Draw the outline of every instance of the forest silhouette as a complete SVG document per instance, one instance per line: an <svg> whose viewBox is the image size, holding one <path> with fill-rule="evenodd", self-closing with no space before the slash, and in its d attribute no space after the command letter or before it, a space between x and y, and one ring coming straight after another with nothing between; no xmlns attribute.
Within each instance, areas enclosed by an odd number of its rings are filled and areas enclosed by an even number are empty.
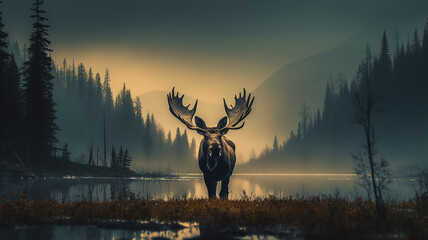
<svg viewBox="0 0 428 240"><path fill-rule="evenodd" d="M2 158L14 162L19 162L24 166L40 170L52 169L66 165L70 160L93 166L130 168L133 158L139 160L132 167L140 168L152 165L170 165L176 170L182 170L181 166L185 166L195 159L196 143L194 138L190 145L186 131L177 130L174 139L169 131L167 137L157 123L153 114L142 117L143 103L137 98L132 98L131 92L123 83L123 88L114 99L110 86L111 78L108 68L102 77L99 73L93 73L90 67L88 71L82 62L76 67L74 63L68 64L65 59L59 64L55 64L51 57L48 20L43 9L43 1L36 0L33 5L32 16L34 22L29 47L24 47L23 55L17 42L9 43L8 35L4 30L0 13L0 110L2 114L0 125L0 142ZM15 63L22 63L22 68Z"/></svg>
<svg viewBox="0 0 428 240"><path fill-rule="evenodd" d="M330 172L336 171L351 170L353 166L351 155L357 152L359 148L364 142L363 133L354 121L355 107L355 96L364 91L365 77L371 85L372 90L379 100L378 106L381 112L375 116L373 120L377 130L378 150L380 155L389 159L394 167L410 167L409 162L423 165L426 160L426 134L428 130L426 123L428 119L428 97L427 93L428 85L428 28L428 21L425 26L422 39L420 39L417 29L405 43L396 41L396 48L391 51L387 35L383 32L380 53L362 61L355 76L352 81L348 81L342 74L332 75L326 87L323 109L311 112L306 104L302 102L297 130L291 131L287 140L280 144L275 136L272 146L267 146L258 157L253 153L249 162L241 168L245 171L253 171L258 168L267 171L277 171L281 169L285 171L310 171L314 169ZM368 46L366 52L371 50Z"/></svg>

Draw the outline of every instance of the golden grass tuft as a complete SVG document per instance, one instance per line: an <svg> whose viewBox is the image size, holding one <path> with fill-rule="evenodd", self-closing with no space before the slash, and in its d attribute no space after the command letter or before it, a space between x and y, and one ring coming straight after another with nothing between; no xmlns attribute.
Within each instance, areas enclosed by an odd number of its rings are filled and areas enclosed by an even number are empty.
<svg viewBox="0 0 428 240"><path fill-rule="evenodd" d="M374 202L359 198L352 200L337 197L325 196L301 197L278 197L272 196L265 198L254 197L250 198L245 196L238 200L209 199L201 198L175 198L167 200L160 200L145 198L139 198L130 193L125 192L109 200L103 201L94 201L86 198L76 202L60 202L26 197L25 193L15 193L0 202L0 224L32 224L49 223L84 224L95 224L105 220L118 219L129 221L146 220L151 221L174 222L178 221L207 223L212 224L220 228L229 227L243 227L252 231L262 233L267 229L284 229L295 226L306 238L345 238L349 239L376 238L427 239L428 233L428 195L422 195L406 201L391 201L386 205L387 212L385 221L381 223L377 220Z"/></svg>

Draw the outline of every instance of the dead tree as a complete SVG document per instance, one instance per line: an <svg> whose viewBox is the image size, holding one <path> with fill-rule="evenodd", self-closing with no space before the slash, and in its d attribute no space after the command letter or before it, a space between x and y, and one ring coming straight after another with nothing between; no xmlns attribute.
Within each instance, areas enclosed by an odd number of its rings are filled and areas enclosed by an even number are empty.
<svg viewBox="0 0 428 240"><path fill-rule="evenodd" d="M363 127L364 131L365 144L363 146L364 153L352 157L357 160L355 168L355 173L363 180L362 184L367 192L369 196L371 191L374 195L376 206L380 219L385 218L385 209L383 196L383 192L387 187L388 179L390 174L386 160L382 159L378 162L374 160L377 153L375 145L376 141L375 129L373 123L373 115L384 110L378 107L380 98L381 97L375 95L370 83L371 71L371 61L370 50L367 46L366 58L364 63L362 66L361 87L359 91L355 94L354 99L355 110L354 117L355 122Z"/></svg>

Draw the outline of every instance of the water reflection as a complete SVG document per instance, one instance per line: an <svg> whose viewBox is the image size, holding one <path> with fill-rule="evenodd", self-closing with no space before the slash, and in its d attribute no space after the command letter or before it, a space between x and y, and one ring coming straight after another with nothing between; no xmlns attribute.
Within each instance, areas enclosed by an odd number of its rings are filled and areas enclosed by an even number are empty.
<svg viewBox="0 0 428 240"><path fill-rule="evenodd" d="M39 226L29 226L17 225L15 226L1 226L0 229L0 233L2 237L2 239L55 239L53 234L54 228L55 227L51 225Z"/></svg>
<svg viewBox="0 0 428 240"><path fill-rule="evenodd" d="M165 231L144 231L120 229L105 229L92 225L86 226L64 225L36 225L32 226L28 225L18 225L16 226L7 228L3 227L0 228L0 232L4 238L1 239L65 239L109 239L113 240L118 239L182 239L194 236L198 236L199 232L198 228L194 226L188 227L178 231L173 231L169 230Z"/></svg>
<svg viewBox="0 0 428 240"><path fill-rule="evenodd" d="M207 239L248 239L252 240L265 239L277 239L277 237L272 235L257 235L249 234L244 231L240 232L235 230L233 231L226 229L221 230L200 224L194 223L179 223L186 227L177 231L170 230L158 231L135 230L119 229L107 229L93 225L86 225L82 226L78 225L17 225L9 227L0 227L0 233L3 239L49 239L53 240L90 239L103 239L108 240L129 239L138 240L143 239L147 240L164 239L191 239L199 236L204 239L210 237ZM302 239L301 234L297 231L287 233L288 239Z"/></svg>
<svg viewBox="0 0 428 240"><path fill-rule="evenodd" d="M147 197L159 199L165 199L177 197L207 197L207 191L202 176L198 174L185 174L175 178L164 178L160 179L152 178L131 178L127 179L107 178L55 178L28 180L0 180L0 198L7 196L11 191L18 192L26 191L29 196L34 195L44 199L51 198L60 201L75 201L84 198L91 198L99 201L111 199L112 194L119 194L125 190L133 193L140 197ZM256 174L236 174L231 177L229 198L234 199L241 198L245 194L250 197L265 197L270 195L281 196L307 196L323 194L328 195L337 195L352 198L366 194L355 187L356 176L349 174L280 174L276 175ZM394 179L390 187L390 196L396 199L407 199L413 197L415 192L412 179ZM218 193L221 184L218 184Z"/></svg>

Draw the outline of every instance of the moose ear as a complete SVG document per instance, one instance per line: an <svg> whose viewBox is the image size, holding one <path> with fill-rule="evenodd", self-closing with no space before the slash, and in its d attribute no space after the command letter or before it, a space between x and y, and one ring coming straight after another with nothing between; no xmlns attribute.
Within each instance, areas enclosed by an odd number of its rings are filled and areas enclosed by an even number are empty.
<svg viewBox="0 0 428 240"><path fill-rule="evenodd" d="M217 127L219 129L220 129L226 126L228 119L226 115L225 117L224 117L218 122Z"/></svg>
<svg viewBox="0 0 428 240"><path fill-rule="evenodd" d="M195 116L195 123L197 127L204 129L206 129L206 125L203 119L202 119L197 116Z"/></svg>
<svg viewBox="0 0 428 240"><path fill-rule="evenodd" d="M219 129L224 128L227 124L228 119L226 115L225 117L224 117L219 121L217 125L217 129ZM223 129L220 133L223 135L224 135L230 130L228 129Z"/></svg>
<svg viewBox="0 0 428 240"><path fill-rule="evenodd" d="M195 123L197 127L204 129L206 129L206 125L204 121L205 120L203 120L197 116L195 116ZM204 131L201 131L197 130L198 134L203 135L204 133Z"/></svg>

